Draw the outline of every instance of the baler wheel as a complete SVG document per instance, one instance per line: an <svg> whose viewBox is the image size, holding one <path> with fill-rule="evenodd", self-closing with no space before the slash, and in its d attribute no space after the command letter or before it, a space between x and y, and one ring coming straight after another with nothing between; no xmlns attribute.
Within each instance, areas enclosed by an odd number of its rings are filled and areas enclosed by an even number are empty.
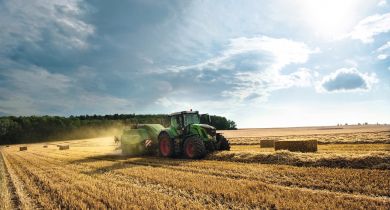
<svg viewBox="0 0 390 210"><path fill-rule="evenodd" d="M172 139L170 138L168 134L164 133L161 133L159 137L159 151L161 156L166 157L173 157L174 155L174 143Z"/></svg>

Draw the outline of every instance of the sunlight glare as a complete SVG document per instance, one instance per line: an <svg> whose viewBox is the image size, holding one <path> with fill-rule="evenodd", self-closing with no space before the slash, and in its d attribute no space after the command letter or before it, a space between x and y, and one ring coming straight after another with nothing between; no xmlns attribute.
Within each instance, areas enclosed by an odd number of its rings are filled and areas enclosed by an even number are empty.
<svg viewBox="0 0 390 210"><path fill-rule="evenodd" d="M349 31L353 25L356 17L356 13L358 1L348 0L341 0L343 1L335 0L308 0L303 2L303 10L305 18L309 26L314 30L317 35L328 38L335 38L340 35Z"/></svg>

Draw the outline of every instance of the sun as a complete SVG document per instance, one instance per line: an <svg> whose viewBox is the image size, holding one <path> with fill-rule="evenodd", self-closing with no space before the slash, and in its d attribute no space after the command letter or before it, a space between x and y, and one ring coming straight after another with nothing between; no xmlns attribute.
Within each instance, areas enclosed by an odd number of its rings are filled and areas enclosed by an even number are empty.
<svg viewBox="0 0 390 210"><path fill-rule="evenodd" d="M361 2L356 0L306 0L304 1L300 1L303 14L304 20L313 31L318 35L327 38L335 38L351 30L354 25L356 21L357 13L361 6Z"/></svg>

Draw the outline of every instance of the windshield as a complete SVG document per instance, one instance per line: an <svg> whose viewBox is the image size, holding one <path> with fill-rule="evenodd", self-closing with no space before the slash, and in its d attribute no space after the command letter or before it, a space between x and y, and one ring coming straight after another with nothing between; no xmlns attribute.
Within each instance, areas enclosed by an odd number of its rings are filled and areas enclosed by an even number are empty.
<svg viewBox="0 0 390 210"><path fill-rule="evenodd" d="M199 124L200 122L199 115L197 114L185 114L184 117L184 126L186 126L190 124Z"/></svg>

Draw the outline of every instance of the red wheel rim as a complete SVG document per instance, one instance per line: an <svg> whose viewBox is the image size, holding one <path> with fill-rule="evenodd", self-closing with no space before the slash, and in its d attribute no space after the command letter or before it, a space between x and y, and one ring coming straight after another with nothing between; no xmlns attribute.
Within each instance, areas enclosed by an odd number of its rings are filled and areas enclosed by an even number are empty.
<svg viewBox="0 0 390 210"><path fill-rule="evenodd" d="M171 148L170 147L170 143L168 138L163 138L160 142L160 150L163 156L168 156L170 152Z"/></svg>
<svg viewBox="0 0 390 210"><path fill-rule="evenodd" d="M194 153L193 155L193 146L192 142L188 142L186 148L186 152L188 156L189 157L193 157Z"/></svg>

